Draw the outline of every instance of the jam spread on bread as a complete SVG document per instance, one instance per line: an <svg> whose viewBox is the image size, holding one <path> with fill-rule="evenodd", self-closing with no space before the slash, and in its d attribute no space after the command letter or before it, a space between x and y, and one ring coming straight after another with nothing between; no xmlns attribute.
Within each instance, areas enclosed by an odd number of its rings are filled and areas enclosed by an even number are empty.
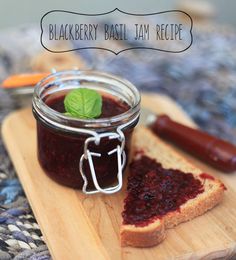
<svg viewBox="0 0 236 260"><path fill-rule="evenodd" d="M205 179L213 180L216 179L212 176L206 173L202 173L201 175L200 173L200 178Z"/></svg>
<svg viewBox="0 0 236 260"><path fill-rule="evenodd" d="M185 173L179 170L171 169L164 169L160 163L153 159L141 154L141 157L137 160L133 161L130 166L130 174L128 180L128 187L127 185L128 194L125 203L124 210L122 214L123 218L123 224L132 224L136 226L145 226L160 218L169 212L177 210L180 210L180 206L189 200L194 198L200 193L205 192L201 181L193 176L191 173ZM202 175L206 179L208 175Z"/></svg>

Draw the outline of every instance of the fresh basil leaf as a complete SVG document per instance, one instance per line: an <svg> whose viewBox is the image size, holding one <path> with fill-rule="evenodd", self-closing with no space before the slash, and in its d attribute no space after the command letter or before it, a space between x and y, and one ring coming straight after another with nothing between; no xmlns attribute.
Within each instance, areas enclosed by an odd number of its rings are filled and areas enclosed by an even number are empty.
<svg viewBox="0 0 236 260"><path fill-rule="evenodd" d="M64 104L66 113L67 115L69 113L71 116L80 118L85 119L91 119L96 118L100 116L102 111L102 98L100 94L96 91L91 89L83 88L79 88L71 91L67 94L64 100Z"/></svg>

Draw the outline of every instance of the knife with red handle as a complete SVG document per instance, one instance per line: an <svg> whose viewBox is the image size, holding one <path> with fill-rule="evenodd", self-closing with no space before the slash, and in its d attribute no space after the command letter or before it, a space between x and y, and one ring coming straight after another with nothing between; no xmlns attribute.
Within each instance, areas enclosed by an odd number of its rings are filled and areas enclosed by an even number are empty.
<svg viewBox="0 0 236 260"><path fill-rule="evenodd" d="M156 118L154 122L149 126L154 133L163 138L174 143L178 146L182 148L191 154L208 163L212 166L224 172L231 172L236 171L236 147L228 142L208 134L198 129L194 129L176 122L171 119L166 115L161 115Z"/></svg>

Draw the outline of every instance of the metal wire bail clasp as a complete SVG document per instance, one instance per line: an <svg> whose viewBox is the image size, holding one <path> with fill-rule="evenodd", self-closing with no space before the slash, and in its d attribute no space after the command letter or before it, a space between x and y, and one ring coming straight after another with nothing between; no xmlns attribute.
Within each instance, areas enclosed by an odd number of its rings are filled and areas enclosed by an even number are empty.
<svg viewBox="0 0 236 260"><path fill-rule="evenodd" d="M84 181L84 184L82 190L85 194L94 194L99 192L107 194L111 194L119 191L122 187L123 180L122 175L122 171L124 167L126 160L126 155L124 150L125 142L125 137L122 131L121 130L117 130L117 134L116 132L110 132L99 134L96 133L94 136L90 137L87 138L84 145L84 154L81 156L80 161L80 172L82 177ZM114 149L108 152L108 156L114 153L118 154L117 155L118 171L117 176L118 184L114 186L106 188L101 188L99 184L98 183L96 174L93 162L93 157L101 157L101 153L97 153L91 152L88 148L89 143L94 143L97 145L101 144L100 143L102 138L117 139L119 140L121 144L119 145ZM93 183L96 189L91 191L87 190L88 181L83 169L83 166L84 160L88 160L90 171L92 177Z"/></svg>

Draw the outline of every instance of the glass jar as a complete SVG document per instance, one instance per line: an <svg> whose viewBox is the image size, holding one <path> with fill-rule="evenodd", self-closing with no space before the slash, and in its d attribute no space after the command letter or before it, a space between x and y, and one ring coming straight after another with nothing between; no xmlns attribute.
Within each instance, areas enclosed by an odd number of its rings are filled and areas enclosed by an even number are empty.
<svg viewBox="0 0 236 260"><path fill-rule="evenodd" d="M63 71L52 74L42 80L36 85L32 103L33 111L37 124L37 150L39 163L47 175L58 183L75 188L82 189L84 193L89 194L99 192L110 194L116 192L122 188L122 174L124 171L127 163L132 132L139 119L140 107L140 95L138 91L130 82L115 76L109 74L93 71L84 71L72 70L70 71ZM56 100L64 100L64 96L71 90L80 87L93 89L101 93L102 97L107 99L114 100L121 103L113 103L107 108L111 114L122 103L128 106L127 110L113 116L94 119L81 119L68 116L58 111ZM48 104L54 104L53 108Z"/></svg>

